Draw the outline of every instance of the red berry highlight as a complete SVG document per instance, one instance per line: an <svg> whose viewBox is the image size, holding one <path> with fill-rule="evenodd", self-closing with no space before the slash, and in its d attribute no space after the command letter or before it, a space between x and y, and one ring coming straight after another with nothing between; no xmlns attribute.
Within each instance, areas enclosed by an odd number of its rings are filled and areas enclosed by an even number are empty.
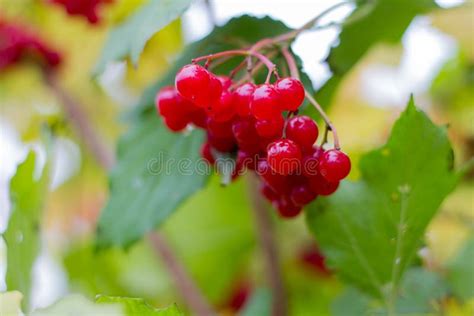
<svg viewBox="0 0 474 316"><path fill-rule="evenodd" d="M336 182L341 180L346 177L349 173L351 168L351 163L349 157L344 153L336 149L332 149L325 152L321 159L319 168L322 176L326 179L331 182Z"/></svg>
<svg viewBox="0 0 474 316"><path fill-rule="evenodd" d="M267 151L267 156L268 162L271 168L276 172L283 175L288 175L298 169L301 163L301 157L302 159L301 151L298 145L294 142L290 140L286 139L281 139L274 142L269 145Z"/></svg>
<svg viewBox="0 0 474 316"><path fill-rule="evenodd" d="M277 81L275 85L276 90L279 94L281 105L283 110L293 111L297 110L299 106L303 103L305 96L305 92L303 84L299 80L294 78L288 77L289 78L284 78Z"/></svg>
<svg viewBox="0 0 474 316"><path fill-rule="evenodd" d="M292 140L298 144L304 150L310 150L317 139L319 133L318 128L316 124L310 117L306 116L294 116L288 120L286 130L286 137Z"/></svg>

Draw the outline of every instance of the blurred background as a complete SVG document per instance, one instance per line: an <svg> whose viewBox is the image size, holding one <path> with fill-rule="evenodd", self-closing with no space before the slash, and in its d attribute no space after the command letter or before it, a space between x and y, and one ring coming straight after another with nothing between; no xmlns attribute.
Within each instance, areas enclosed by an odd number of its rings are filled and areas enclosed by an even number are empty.
<svg viewBox="0 0 474 316"><path fill-rule="evenodd" d="M79 292L92 298L98 293L145 298L158 306L181 301L160 261L153 255L147 242L143 241L126 250L114 249L95 254L92 245L97 217L108 196L107 173L97 164L66 119L63 108L36 68L26 64L0 73L0 233L6 229L10 207L8 186L17 166L24 159L29 148L34 148L44 160L45 150L40 139L40 124L47 122L54 127L57 134L53 148L51 192L47 199L42 228L42 251L35 264L32 300L33 307L46 307L66 293ZM355 165L361 154L384 143L392 125L413 92L417 102L437 124L449 124L449 136L455 150L456 164L461 164L474 154L474 8L456 0L436 0L444 9L416 18L406 30L400 45L381 44L371 49L348 75L339 89L329 113L338 129L346 151L350 153ZM91 73L100 55L108 30L122 21L145 1L141 0L116 0L101 7L102 20L97 24L90 24L83 17L67 15L62 7L35 0L0 0L0 17L26 25L63 55L64 60L58 71L61 85L80 102L97 132L112 151L126 126L120 115L134 106L144 89L167 69L186 44L204 37L212 30L214 24L223 25L232 17L247 14L258 16L268 15L295 28L339 1L214 0L207 4L197 0L182 17L155 35L148 43L136 68L125 62L110 63L103 74L93 79ZM209 300L229 314L238 309L260 281L262 263L258 251L246 188L241 180L226 189L220 188L214 178L210 185L186 202L165 224L162 231ZM323 265L315 244L304 225L304 219L300 217L293 221L278 222L278 236L294 315L326 315L330 303L341 291L342 285ZM468 238L474 226L474 174L470 174L447 199L428 230L424 259L434 266L442 267ZM340 30L336 27L303 34L292 46L317 89L328 79L331 73L324 61ZM0 290L5 290L6 250L2 242L0 253ZM351 6L346 6L327 16L327 22L339 21L352 12ZM350 177L358 178L356 169Z"/></svg>

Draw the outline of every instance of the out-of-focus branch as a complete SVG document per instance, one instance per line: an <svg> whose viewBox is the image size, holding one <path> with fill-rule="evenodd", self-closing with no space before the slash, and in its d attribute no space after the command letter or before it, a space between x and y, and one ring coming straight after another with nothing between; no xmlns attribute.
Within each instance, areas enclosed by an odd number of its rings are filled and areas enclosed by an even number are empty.
<svg viewBox="0 0 474 316"><path fill-rule="evenodd" d="M153 232L148 235L150 242L153 247L155 252L161 259L170 273L176 286L189 307L193 312L193 314L201 316L210 316L215 314L197 287L191 279L183 267L176 258L163 236L156 232Z"/></svg>
<svg viewBox="0 0 474 316"><path fill-rule="evenodd" d="M271 315L276 316L284 316L288 314L287 297L283 280L277 246L275 241L273 227L270 215L264 201L259 193L258 186L258 180L253 175L249 175L249 186L253 204L252 208L254 212L256 231L264 258L267 281L272 291L272 310Z"/></svg>

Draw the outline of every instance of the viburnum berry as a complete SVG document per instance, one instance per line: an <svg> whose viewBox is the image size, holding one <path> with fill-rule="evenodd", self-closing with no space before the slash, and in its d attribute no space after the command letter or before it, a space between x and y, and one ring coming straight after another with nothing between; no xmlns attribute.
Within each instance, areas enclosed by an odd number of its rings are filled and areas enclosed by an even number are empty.
<svg viewBox="0 0 474 316"><path fill-rule="evenodd" d="M321 157L324 153L324 151L321 147L317 146L313 146L309 151L305 152L305 153L302 160L302 166L301 170L302 174L306 177L310 177L314 176L319 173L319 162L321 158Z"/></svg>
<svg viewBox="0 0 474 316"><path fill-rule="evenodd" d="M252 96L250 107L251 114L257 119L272 119L280 115L282 111L279 104L279 95L272 84L262 84L256 88Z"/></svg>
<svg viewBox="0 0 474 316"><path fill-rule="evenodd" d="M271 168L276 172L283 175L288 175L298 169L301 163L302 156L301 151L299 147L296 143L291 140L287 139L281 139L271 143L268 147L267 152L267 156L268 162Z"/></svg>
<svg viewBox="0 0 474 316"><path fill-rule="evenodd" d="M201 148L200 154L201 152L201 157L205 160L211 165L215 163L215 158L212 153L212 148L209 142L204 142Z"/></svg>
<svg viewBox="0 0 474 316"><path fill-rule="evenodd" d="M287 78L283 78L277 81L275 85L275 88L279 95L280 100L281 104L283 110L293 111L297 110L299 106L303 103L305 96L305 92L304 87L298 79L289 77Z"/></svg>
<svg viewBox="0 0 474 316"><path fill-rule="evenodd" d="M295 205L299 206L303 206L309 203L316 198L317 194L313 192L309 184L310 183L303 183L293 188L290 195L291 200Z"/></svg>
<svg viewBox="0 0 474 316"><path fill-rule="evenodd" d="M326 179L331 182L336 182L343 179L349 174L351 167L351 163L349 157L344 153L336 149L326 151L322 156L319 166L319 169L322 176Z"/></svg>
<svg viewBox="0 0 474 316"><path fill-rule="evenodd" d="M277 209L279 215L284 218L291 218L295 217L300 214L302 210L301 206L298 206L293 203L290 198L284 195L277 200L273 202L275 206Z"/></svg>
<svg viewBox="0 0 474 316"><path fill-rule="evenodd" d="M319 174L309 178L309 184L313 192L319 195L325 196L330 195L336 191L339 185L339 182L330 182L322 176Z"/></svg>
<svg viewBox="0 0 474 316"><path fill-rule="evenodd" d="M179 94L196 105L203 108L207 107L219 98L222 90L222 85L219 79L215 76L210 74L208 70L197 64L191 64L185 66L178 71L175 81L176 88Z"/></svg>
<svg viewBox="0 0 474 316"><path fill-rule="evenodd" d="M245 83L237 88L234 92L234 101L236 110L238 114L239 115L243 117L250 115L250 103L254 92L256 87L253 83Z"/></svg>
<svg viewBox="0 0 474 316"><path fill-rule="evenodd" d="M272 202L278 200L279 196L279 194L272 189L268 184L264 183L262 183L260 189L260 191L264 197L268 200Z"/></svg>
<svg viewBox="0 0 474 316"><path fill-rule="evenodd" d="M281 114L275 117L275 118L259 120L256 121L255 126L257 132L259 136L266 138L281 137L282 135L284 124L284 120Z"/></svg>
<svg viewBox="0 0 474 316"><path fill-rule="evenodd" d="M207 120L207 128L208 132L214 135L218 135L219 137L226 138L232 138L233 136L233 129L232 131L233 122L231 121L221 122L217 121L210 117L208 117Z"/></svg>
<svg viewBox="0 0 474 316"><path fill-rule="evenodd" d="M175 132L179 132L185 129L186 127L190 122L187 117L181 116L168 116L163 118L165 124L171 131Z"/></svg>
<svg viewBox="0 0 474 316"><path fill-rule="evenodd" d="M87 18L88 21L92 24L98 23L101 20L98 14L99 6L103 3L109 3L114 1L112 0L50 0L49 2L57 4L62 5L69 15L81 15Z"/></svg>
<svg viewBox="0 0 474 316"><path fill-rule="evenodd" d="M269 186L276 192L279 194L285 194L289 193L290 187L287 177L277 173L271 169L267 159L262 159L258 162L257 169L257 173L265 182Z"/></svg>
<svg viewBox="0 0 474 316"><path fill-rule="evenodd" d="M294 116L288 120L286 128L286 137L292 140L298 144L303 150L310 150L317 139L319 133L318 128L316 124L310 117L306 116Z"/></svg>
<svg viewBox="0 0 474 316"><path fill-rule="evenodd" d="M219 151L220 152L224 153L226 152L230 152L234 150L236 146L235 141L233 137L218 137L218 135L214 135L210 133L208 133L208 140L212 147Z"/></svg>
<svg viewBox="0 0 474 316"><path fill-rule="evenodd" d="M216 100L212 105L207 108L208 115L216 121L220 121L221 122L230 120L235 114L235 110L233 98L234 96L232 92L226 90L222 92L222 93L219 99Z"/></svg>

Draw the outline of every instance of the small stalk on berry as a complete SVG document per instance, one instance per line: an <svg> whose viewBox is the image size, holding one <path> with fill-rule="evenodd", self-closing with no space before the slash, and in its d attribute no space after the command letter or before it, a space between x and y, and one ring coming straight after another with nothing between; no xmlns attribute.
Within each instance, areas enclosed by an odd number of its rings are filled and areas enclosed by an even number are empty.
<svg viewBox="0 0 474 316"><path fill-rule="evenodd" d="M339 138L338 137L337 132L334 126L327 115L316 100L313 98L311 94L306 91L305 90L305 95L308 100L315 108L322 117L325 122L327 129L331 131L333 135L334 141L334 145L335 149L339 150L340 148Z"/></svg>

